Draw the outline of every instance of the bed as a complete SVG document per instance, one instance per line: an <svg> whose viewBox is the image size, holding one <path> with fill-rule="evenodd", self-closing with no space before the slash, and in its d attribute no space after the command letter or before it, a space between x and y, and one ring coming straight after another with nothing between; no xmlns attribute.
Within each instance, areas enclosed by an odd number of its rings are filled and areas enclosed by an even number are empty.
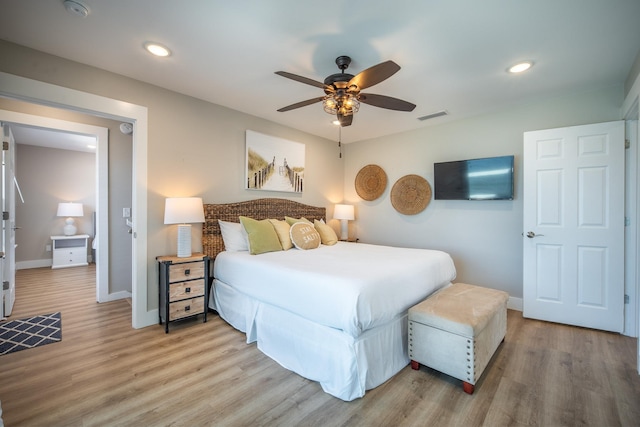
<svg viewBox="0 0 640 427"><path fill-rule="evenodd" d="M205 224L203 228L203 250L214 262L209 307L235 328L245 333L248 343L256 342L261 351L284 367L320 384L325 392L346 401L362 397L367 390L377 387L408 365L407 344L407 310L435 291L451 283L456 273L450 255L440 251L381 246L358 243L338 242L334 245L323 245L311 250L294 249L251 255L246 251L225 250L218 220L236 222L241 215L258 220L272 218L277 219L305 217L311 221L325 219L325 209L283 199L259 199L246 202L205 205Z"/></svg>

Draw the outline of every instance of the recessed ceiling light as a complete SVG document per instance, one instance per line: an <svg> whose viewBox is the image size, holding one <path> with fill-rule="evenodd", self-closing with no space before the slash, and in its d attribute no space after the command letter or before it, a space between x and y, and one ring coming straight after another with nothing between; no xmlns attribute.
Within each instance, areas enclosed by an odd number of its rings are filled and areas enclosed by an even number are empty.
<svg viewBox="0 0 640 427"><path fill-rule="evenodd" d="M508 72L513 73L520 73L525 71L531 68L533 64L533 62L529 61L524 61L514 65L509 68L508 67Z"/></svg>
<svg viewBox="0 0 640 427"><path fill-rule="evenodd" d="M166 57L170 55L171 53L169 49L164 46L157 43L147 42L144 46L147 51L156 56L162 57Z"/></svg>

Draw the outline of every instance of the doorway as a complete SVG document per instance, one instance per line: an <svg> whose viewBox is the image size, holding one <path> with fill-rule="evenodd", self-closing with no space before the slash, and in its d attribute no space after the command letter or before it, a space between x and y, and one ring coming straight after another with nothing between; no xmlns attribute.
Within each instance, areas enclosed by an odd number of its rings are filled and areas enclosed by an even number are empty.
<svg viewBox="0 0 640 427"><path fill-rule="evenodd" d="M95 155L96 175L95 203L96 221L96 235L108 235L109 230L108 211L108 130L105 128L29 114L17 113L12 111L0 110L0 121L4 122L11 128L25 126L87 136L94 138L96 143ZM109 274L108 241L102 242L98 240L95 260L96 266L96 301L105 302L109 300Z"/></svg>
<svg viewBox="0 0 640 427"><path fill-rule="evenodd" d="M147 174L148 112L146 107L46 83L6 73L0 71L0 96L31 102L128 122L133 124L133 153L132 218L134 226L132 230L133 241L132 246L133 255L132 276L132 327L139 328L157 324L158 309L147 310L148 287L147 282L149 260L147 258Z"/></svg>

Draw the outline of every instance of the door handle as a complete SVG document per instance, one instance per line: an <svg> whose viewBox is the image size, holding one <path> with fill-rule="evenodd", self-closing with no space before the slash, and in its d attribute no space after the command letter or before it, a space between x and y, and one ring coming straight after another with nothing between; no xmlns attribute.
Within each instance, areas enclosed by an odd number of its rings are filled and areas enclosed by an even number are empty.
<svg viewBox="0 0 640 427"><path fill-rule="evenodd" d="M545 235L541 234L536 234L536 233L532 231L528 231L526 234L526 237L531 239L532 238L543 236ZM523 231L522 235L525 236L525 234Z"/></svg>

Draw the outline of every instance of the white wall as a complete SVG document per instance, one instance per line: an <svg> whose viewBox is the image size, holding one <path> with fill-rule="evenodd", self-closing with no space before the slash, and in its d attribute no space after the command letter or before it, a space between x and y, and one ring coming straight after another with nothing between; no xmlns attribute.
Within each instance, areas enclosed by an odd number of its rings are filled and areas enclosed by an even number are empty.
<svg viewBox="0 0 640 427"><path fill-rule="evenodd" d="M452 255L458 271L457 281L464 282L505 290L513 297L522 298L522 170L523 132L534 130L610 121L620 119L620 109L623 99L623 87L621 85L514 106L492 113L446 124L429 126L419 130L345 145L345 202L356 204L356 219L350 226L361 242L446 250ZM416 174L422 176L433 186L433 162L495 156L515 154L515 199L511 201L449 201L433 200L422 213L407 217L395 211L390 202L390 190L394 183L405 174ZM367 164L376 164L382 167L388 175L388 185L382 196L373 202L362 201L355 192L354 183L358 171Z"/></svg>

